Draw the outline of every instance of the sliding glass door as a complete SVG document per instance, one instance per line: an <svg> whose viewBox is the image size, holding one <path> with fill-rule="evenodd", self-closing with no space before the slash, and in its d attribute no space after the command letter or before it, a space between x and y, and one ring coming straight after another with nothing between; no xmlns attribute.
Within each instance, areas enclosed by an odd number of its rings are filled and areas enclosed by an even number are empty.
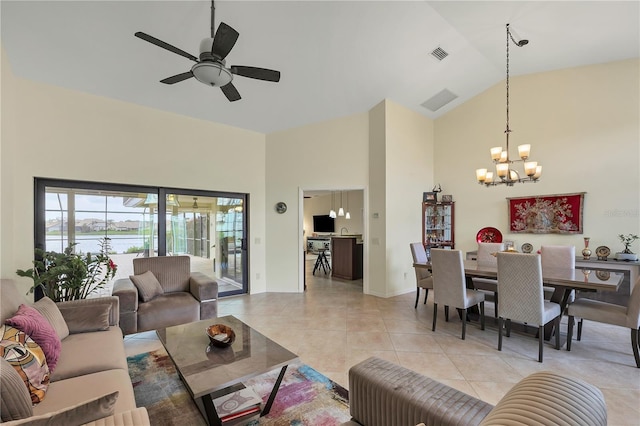
<svg viewBox="0 0 640 426"><path fill-rule="evenodd" d="M187 255L191 258L191 269L215 278L218 282L221 296L248 292L247 213L248 194L242 194L195 190L42 179L36 178L36 225L35 245L48 251L61 251L72 245L75 252L98 252L102 238L108 238L111 250L111 256L118 266L116 278L127 277L133 273L132 260L136 257Z"/></svg>

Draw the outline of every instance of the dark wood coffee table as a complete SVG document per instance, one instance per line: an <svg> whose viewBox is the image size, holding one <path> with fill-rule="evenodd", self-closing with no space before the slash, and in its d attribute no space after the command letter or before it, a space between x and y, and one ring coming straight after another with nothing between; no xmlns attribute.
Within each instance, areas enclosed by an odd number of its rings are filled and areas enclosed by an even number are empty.
<svg viewBox="0 0 640 426"><path fill-rule="evenodd" d="M244 388L243 381L278 368L282 369L260 416L268 414L288 365L297 360L298 356L268 338L233 316L225 316L157 330L157 335L174 363L183 382L210 425L222 425L212 400L221 396ZM232 328L236 334L235 342L228 348L211 347L206 331L207 327L213 324L224 324Z"/></svg>

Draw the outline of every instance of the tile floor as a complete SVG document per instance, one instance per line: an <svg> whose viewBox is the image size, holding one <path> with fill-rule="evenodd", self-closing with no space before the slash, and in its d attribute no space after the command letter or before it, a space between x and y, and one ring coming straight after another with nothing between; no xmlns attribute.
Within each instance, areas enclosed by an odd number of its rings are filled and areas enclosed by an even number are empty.
<svg viewBox="0 0 640 426"><path fill-rule="evenodd" d="M457 315L452 314L449 323L444 321L444 312L440 309L436 333L431 331L433 308L431 293L426 305L421 302L414 310L415 292L386 299L362 294L362 280L350 282L331 278L322 274L311 275L314 259L307 261L307 290L304 294L270 293L225 298L219 302L219 315L233 315L300 356L301 360L347 388L349 366L373 355L398 363L486 401L494 404L520 379L533 372L541 370L557 371L581 378L599 387L607 400L609 425L640 425L640 369L635 367L628 329L585 321L581 343L574 340L570 353L564 346L557 352L551 343L544 346L544 363L537 363L537 339L516 333L504 339L502 352L497 351L497 331L492 326L483 331L475 324L468 324L466 340L460 340L461 323ZM161 347L153 331L125 337L128 355L149 351ZM486 315L493 316L493 305L487 302ZM561 328L566 332L566 317Z"/></svg>

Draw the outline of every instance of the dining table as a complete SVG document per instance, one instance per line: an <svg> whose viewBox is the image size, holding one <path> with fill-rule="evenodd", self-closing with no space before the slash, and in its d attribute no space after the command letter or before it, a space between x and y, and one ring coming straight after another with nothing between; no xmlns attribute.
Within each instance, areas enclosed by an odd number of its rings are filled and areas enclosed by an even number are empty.
<svg viewBox="0 0 640 426"><path fill-rule="evenodd" d="M555 288L550 301L560 304L561 312L565 311L572 290L597 291L606 291L617 292L624 280L624 274L604 269L594 268L576 267L574 268L542 268L543 285ZM498 279L498 267L492 266L478 265L475 260L463 260L465 275L467 279L467 287L473 288L472 277ZM545 340L549 340L553 333L553 322L549 322L545 327ZM431 263L414 263L413 267L431 269Z"/></svg>

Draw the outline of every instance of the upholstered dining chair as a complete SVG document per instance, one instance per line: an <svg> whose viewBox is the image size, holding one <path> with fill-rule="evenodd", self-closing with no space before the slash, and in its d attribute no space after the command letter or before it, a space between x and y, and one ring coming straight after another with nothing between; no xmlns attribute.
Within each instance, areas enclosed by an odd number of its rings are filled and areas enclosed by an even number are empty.
<svg viewBox="0 0 640 426"><path fill-rule="evenodd" d="M569 317L567 339L567 351L571 351L571 347L575 317L618 326L631 328L631 342L634 356L637 368L640 368L639 338L640 328L640 277L636 282L633 289L627 307L601 301L584 298L578 298L573 304L569 305L567 310ZM582 330L582 321L578 322L577 339L580 342Z"/></svg>
<svg viewBox="0 0 640 426"><path fill-rule="evenodd" d="M467 316L467 309L478 304L480 308L481 324L482 331L485 327L484 306L484 293L476 290L466 288L465 274L464 270L462 252L458 250L431 249L431 257L434 291L434 307L432 331L436 331L437 309L438 304L443 304L445 307L445 318L448 322L448 309L450 306L461 310L462 326L462 340L465 340Z"/></svg>
<svg viewBox="0 0 640 426"><path fill-rule="evenodd" d="M428 296L429 289L433 289L433 279L430 271L426 268L414 267L416 278L417 291L414 309L417 308L421 289L425 289L424 304L426 304ZM426 251L422 243L418 242L419 243L411 243L410 247L414 263L427 263L427 258Z"/></svg>
<svg viewBox="0 0 640 426"><path fill-rule="evenodd" d="M504 243L489 243L479 242L478 245L476 261L478 266L484 266L497 267L497 252L504 251L505 247ZM475 289L480 291L492 293L494 304L494 316L498 318L498 303L497 280L488 278L473 277L472 281Z"/></svg>
<svg viewBox="0 0 640 426"><path fill-rule="evenodd" d="M510 334L511 320L532 325L538 325L539 345L538 361L543 362L544 325L551 321L555 321L555 340L556 350L560 348L560 334L559 329L561 314L560 304L544 300L541 259L538 254L530 254L499 252L497 256L498 268L498 292L500 296L500 313L498 319L499 337L497 350L502 351L502 333L504 320L506 320L506 333L508 338Z"/></svg>
<svg viewBox="0 0 640 426"><path fill-rule="evenodd" d="M575 246L559 245L542 245L540 251L542 269L557 268L568 268L575 269ZM544 287L545 293L545 297L548 301L553 293L554 287ZM572 303L575 298L575 291L572 291L569 296L568 303Z"/></svg>

